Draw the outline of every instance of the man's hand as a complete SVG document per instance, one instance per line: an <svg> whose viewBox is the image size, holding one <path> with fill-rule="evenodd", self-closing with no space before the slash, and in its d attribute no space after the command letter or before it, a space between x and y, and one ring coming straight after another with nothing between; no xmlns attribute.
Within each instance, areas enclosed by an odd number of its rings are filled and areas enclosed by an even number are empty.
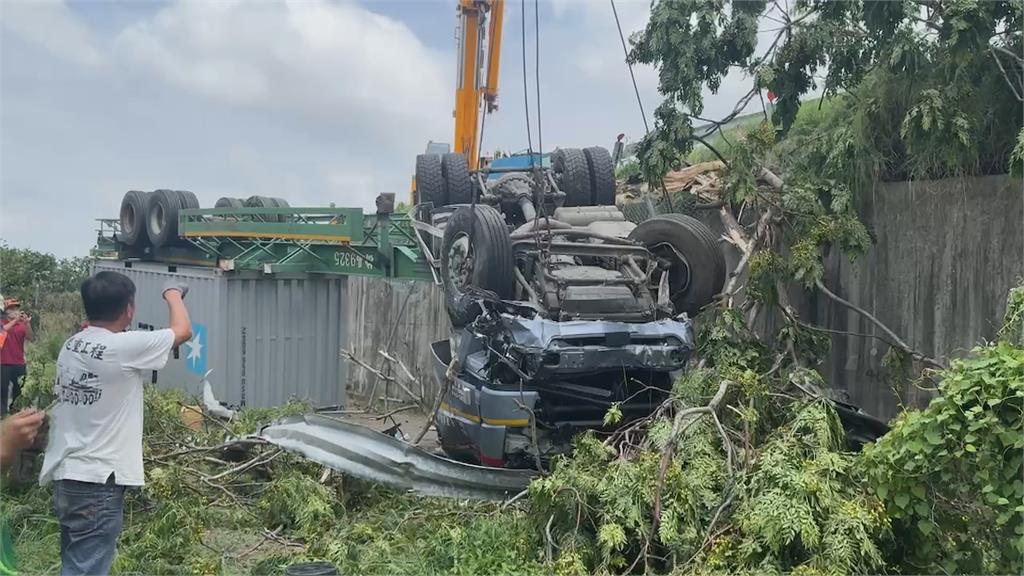
<svg viewBox="0 0 1024 576"><path fill-rule="evenodd" d="M180 280L172 279L165 282L163 286L162 295L166 295L168 291L174 290L179 292L183 300L187 294L189 289L188 284Z"/></svg>
<svg viewBox="0 0 1024 576"><path fill-rule="evenodd" d="M5 419L0 427L0 466L5 467L9 464L10 460L23 450L31 446L34 442L39 429L45 417L45 412L35 409L26 409L11 415Z"/></svg>

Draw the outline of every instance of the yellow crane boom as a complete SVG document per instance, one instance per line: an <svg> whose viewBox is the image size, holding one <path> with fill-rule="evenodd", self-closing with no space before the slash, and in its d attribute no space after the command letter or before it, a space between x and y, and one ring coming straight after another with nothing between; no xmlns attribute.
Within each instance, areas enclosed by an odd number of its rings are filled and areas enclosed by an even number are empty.
<svg viewBox="0 0 1024 576"><path fill-rule="evenodd" d="M471 171L477 169L479 164L479 130L481 103L485 106L485 114L497 109L497 97L504 0L459 0L459 16L460 22L458 83L456 89L454 151L466 156ZM486 72L482 67L486 54Z"/></svg>

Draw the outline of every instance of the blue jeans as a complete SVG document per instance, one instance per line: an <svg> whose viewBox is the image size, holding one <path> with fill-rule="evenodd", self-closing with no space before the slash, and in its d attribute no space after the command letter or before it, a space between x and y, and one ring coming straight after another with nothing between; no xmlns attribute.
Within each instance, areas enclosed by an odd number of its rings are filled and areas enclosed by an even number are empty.
<svg viewBox="0 0 1024 576"><path fill-rule="evenodd" d="M115 485L112 474L106 485L69 480L55 480L54 497L55 513L60 525L61 576L92 576L109 574L116 550L117 540L123 525L123 509L124 487Z"/></svg>

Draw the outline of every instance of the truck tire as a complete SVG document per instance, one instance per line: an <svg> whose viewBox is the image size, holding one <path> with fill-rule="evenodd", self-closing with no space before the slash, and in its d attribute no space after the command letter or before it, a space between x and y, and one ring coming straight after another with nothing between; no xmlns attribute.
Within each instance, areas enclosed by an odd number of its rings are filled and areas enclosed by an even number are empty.
<svg viewBox="0 0 1024 576"><path fill-rule="evenodd" d="M514 286L514 265L510 235L501 214L489 205L461 206L452 215L446 224L441 255L441 274L447 309L453 327L460 328L472 322L480 313L480 308L467 293L483 291L493 293L499 300L512 297Z"/></svg>
<svg viewBox="0 0 1024 576"><path fill-rule="evenodd" d="M286 199L275 197L270 198L273 207L280 208L289 208L290 204L285 200ZM288 215L282 214L278 215L276 221L281 222L286 222L291 220L291 217Z"/></svg>
<svg viewBox="0 0 1024 576"><path fill-rule="evenodd" d="M162 189L153 192L147 209L146 228L149 239L153 246L158 248L168 246L178 242L178 214L183 207L181 202L186 198L178 191Z"/></svg>
<svg viewBox="0 0 1024 576"><path fill-rule="evenodd" d="M441 159L441 166L446 192L447 204L470 204L473 200L473 187L466 158L462 154L454 153L445 153Z"/></svg>
<svg viewBox="0 0 1024 576"><path fill-rule="evenodd" d="M133 190L126 193L122 200L120 211L120 233L118 237L125 245L130 246L144 245L149 243L146 227L147 210L149 199L148 193Z"/></svg>
<svg viewBox="0 0 1024 576"><path fill-rule="evenodd" d="M248 198L244 201L245 207L260 208L278 208L273 198L255 195ZM265 215L259 217L262 221L269 222L279 222L281 217L274 215Z"/></svg>
<svg viewBox="0 0 1024 576"><path fill-rule="evenodd" d="M692 217L680 214L666 214L643 221L634 229L628 238L641 242L654 254L673 262L669 272L669 288L671 301L677 313L685 312L692 317L697 315L703 307L710 303L723 288L726 272L725 259L711 230L705 225ZM679 255L685 260L680 262Z"/></svg>
<svg viewBox="0 0 1024 576"><path fill-rule="evenodd" d="M615 206L616 185L613 161L608 151L602 147L591 147L583 150L588 165L591 188L591 201L593 206Z"/></svg>
<svg viewBox="0 0 1024 576"><path fill-rule="evenodd" d="M564 207L586 206L591 204L591 187L589 170L585 154L581 150L573 148L558 148L552 154L552 169L560 189L565 195Z"/></svg>
<svg viewBox="0 0 1024 576"><path fill-rule="evenodd" d="M222 197L217 200L215 204L215 208L222 209L231 209L242 208L245 206L243 200L238 198L228 197Z"/></svg>
<svg viewBox="0 0 1024 576"><path fill-rule="evenodd" d="M417 203L431 203L436 207L441 207L447 204L447 199L440 157L436 154L419 154L416 159L416 168L415 172Z"/></svg>
<svg viewBox="0 0 1024 576"><path fill-rule="evenodd" d="M200 205L195 194L189 191L176 191L181 198L181 205L182 209L199 209Z"/></svg>

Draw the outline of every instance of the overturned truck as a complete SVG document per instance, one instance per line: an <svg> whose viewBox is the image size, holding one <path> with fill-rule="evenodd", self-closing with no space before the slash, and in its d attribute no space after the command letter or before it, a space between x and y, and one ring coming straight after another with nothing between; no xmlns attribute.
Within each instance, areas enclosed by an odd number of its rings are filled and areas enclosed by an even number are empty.
<svg viewBox="0 0 1024 576"><path fill-rule="evenodd" d="M614 165L604 148L555 150L549 167L504 173L498 168L468 172L460 155L423 155L417 159L417 184L421 202L415 209L417 237L443 284L452 337L433 345L437 380L445 390L436 418L442 448L452 457L491 466L531 467L567 450L576 431L605 427L604 417L613 407L622 414L619 424L647 415L667 398L677 372L685 366L695 348L690 319L721 290L726 274L724 257L712 232L703 223L682 214L662 215L634 225L614 205Z"/></svg>

